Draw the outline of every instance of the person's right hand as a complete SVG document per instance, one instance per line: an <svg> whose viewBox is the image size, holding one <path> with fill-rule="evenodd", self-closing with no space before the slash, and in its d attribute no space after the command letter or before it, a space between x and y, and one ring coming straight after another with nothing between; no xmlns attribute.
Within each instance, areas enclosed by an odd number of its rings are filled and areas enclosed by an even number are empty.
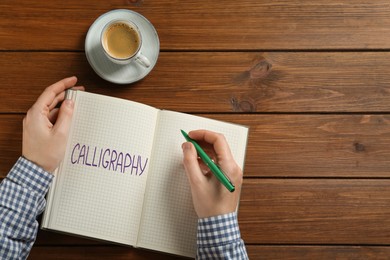
<svg viewBox="0 0 390 260"><path fill-rule="evenodd" d="M199 218L209 217L234 212L237 207L241 189L243 173L239 166L236 163L232 155L228 144L224 136L221 134L205 130L198 130L189 132L189 137L199 142L211 145L214 151L216 158L216 162L236 187L234 192L229 192L210 171L204 173L201 168L195 148L192 143L188 142L183 143L182 147L183 151L183 162L189 181L195 210Z"/></svg>

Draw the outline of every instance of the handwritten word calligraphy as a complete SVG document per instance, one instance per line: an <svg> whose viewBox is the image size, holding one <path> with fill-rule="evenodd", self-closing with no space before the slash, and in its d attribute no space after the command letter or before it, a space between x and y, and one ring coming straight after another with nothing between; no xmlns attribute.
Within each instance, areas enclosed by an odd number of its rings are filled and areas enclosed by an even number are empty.
<svg viewBox="0 0 390 260"><path fill-rule="evenodd" d="M77 143L73 147L70 159L72 164L77 164L86 166L90 167L103 168L107 170L116 172L129 174L137 176L141 176L144 172L147 166L148 162L148 158L144 158L140 155L130 154L130 153L118 151L114 149L106 148L99 148L95 146L91 146L83 144Z"/></svg>

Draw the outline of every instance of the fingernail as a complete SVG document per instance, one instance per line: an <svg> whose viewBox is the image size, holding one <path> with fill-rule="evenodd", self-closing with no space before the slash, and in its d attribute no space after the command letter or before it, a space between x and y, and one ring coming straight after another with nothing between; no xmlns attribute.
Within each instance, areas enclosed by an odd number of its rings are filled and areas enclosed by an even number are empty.
<svg viewBox="0 0 390 260"><path fill-rule="evenodd" d="M73 108L74 106L74 101L70 99L66 100L65 101L65 105L69 107L69 108Z"/></svg>
<svg viewBox="0 0 390 260"><path fill-rule="evenodd" d="M190 149L190 144L187 142L186 142L182 144L182 147L183 151Z"/></svg>
<svg viewBox="0 0 390 260"><path fill-rule="evenodd" d="M211 172L210 171L209 169L201 169L201 170L203 174L203 175L207 175Z"/></svg>

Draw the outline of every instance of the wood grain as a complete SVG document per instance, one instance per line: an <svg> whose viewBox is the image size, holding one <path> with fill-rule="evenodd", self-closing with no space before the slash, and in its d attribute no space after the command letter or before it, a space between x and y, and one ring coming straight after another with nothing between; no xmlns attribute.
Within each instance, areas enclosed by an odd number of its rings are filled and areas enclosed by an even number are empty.
<svg viewBox="0 0 390 260"><path fill-rule="evenodd" d="M6 0L1 2L0 27L3 31L0 35L0 50L84 50L84 39L88 29L95 19L109 10L121 8L131 9L142 14L150 20L157 29L161 42L161 49L168 50L248 50L282 49L287 50L306 49L382 49L390 47L390 6L387 0L378 0L374 2L367 0L354 0L346 2L335 0L330 1L326 0L313 1L305 0L246 1L238 3L234 0L227 0L222 3L215 1L176 1L166 0L154 1L132 0L113 0L108 3L88 0L82 2L74 0L64 2L59 0L49 1Z"/></svg>
<svg viewBox="0 0 390 260"><path fill-rule="evenodd" d="M269 260L291 260L314 259L318 260L341 259L370 260L370 259L381 260L387 260L390 253L389 247L373 246L282 246L262 246L248 245L247 249L250 259Z"/></svg>
<svg viewBox="0 0 390 260"><path fill-rule="evenodd" d="M200 114L206 117L249 126L249 136L244 173L245 177L312 177L316 178L349 177L389 178L390 160L390 115L252 115L243 115L225 114L221 115L213 114ZM0 115L0 162L0 176L5 176L21 153L22 121L23 115Z"/></svg>
<svg viewBox="0 0 390 260"><path fill-rule="evenodd" d="M357 246L269 246L247 245L247 249L250 259L269 260L291 260L314 259L320 260L337 259L347 259L368 260L372 259L379 260L387 260L390 253L389 247ZM45 247L37 246L32 249L29 259L54 259L58 260L65 259L120 259L163 259L181 259L181 258L158 254L144 250L119 247L96 246L90 247Z"/></svg>
<svg viewBox="0 0 390 260"><path fill-rule="evenodd" d="M390 245L390 190L390 180L377 180L309 179L245 179L243 184L238 217L242 236L246 243L265 244L344 244L355 245L359 244L370 245Z"/></svg>
<svg viewBox="0 0 390 260"><path fill-rule="evenodd" d="M0 52L0 71L4 77L0 86L0 96L3 101L0 104L0 113L25 113L45 87L67 76L78 75L79 84L85 85L88 91L129 99L164 109L186 112L209 113L243 112L250 113L256 112L279 113L308 112L312 113L333 112L341 113L348 112L390 112L390 53L386 52L311 52L305 53L283 52L259 53L245 52L241 53L235 52L187 52L161 53L156 67L145 79L134 84L121 86L109 83L99 78L89 66L83 53L29 52ZM27 68L21 77L21 65Z"/></svg>
<svg viewBox="0 0 390 260"><path fill-rule="evenodd" d="M250 129L245 167L245 177L322 177L326 178L337 177L367 177L371 178L380 177L389 177L390 159L390 152L388 148L390 143L390 117L386 115L258 115L254 116L248 115L240 115L240 117L215 116L211 118L230 121L241 124L248 125Z"/></svg>
<svg viewBox="0 0 390 260"><path fill-rule="evenodd" d="M18 158L22 153L22 124L23 116L19 115L0 115L0 177L1 182L1 177L5 177Z"/></svg>

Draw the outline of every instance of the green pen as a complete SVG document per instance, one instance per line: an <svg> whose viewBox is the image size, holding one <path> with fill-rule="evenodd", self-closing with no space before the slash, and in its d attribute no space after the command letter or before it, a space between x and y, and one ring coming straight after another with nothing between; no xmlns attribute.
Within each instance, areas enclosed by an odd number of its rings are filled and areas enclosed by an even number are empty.
<svg viewBox="0 0 390 260"><path fill-rule="evenodd" d="M231 192L235 191L235 187L229 179L223 172L218 165L214 163L211 159L195 140L191 139L185 131L181 130L181 132L187 141L192 143L194 146L196 150L198 155L219 181Z"/></svg>

